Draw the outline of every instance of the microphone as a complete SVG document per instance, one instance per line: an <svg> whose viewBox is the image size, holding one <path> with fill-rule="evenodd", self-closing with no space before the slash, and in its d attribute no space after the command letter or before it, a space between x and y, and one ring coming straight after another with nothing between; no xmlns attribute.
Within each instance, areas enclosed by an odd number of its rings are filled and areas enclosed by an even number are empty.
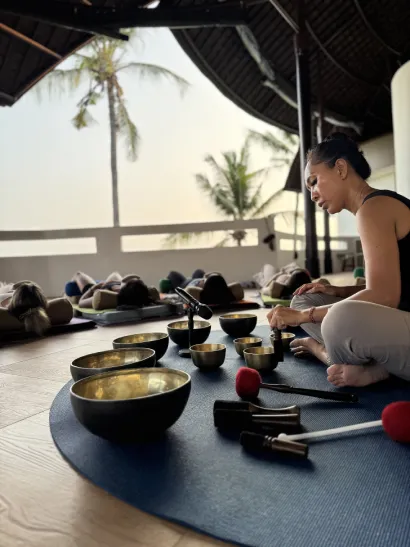
<svg viewBox="0 0 410 547"><path fill-rule="evenodd" d="M206 305L201 303L193 297L186 291L179 287L174 290L191 309L195 314L201 317L206 320L212 318L213 314L212 310Z"/></svg>

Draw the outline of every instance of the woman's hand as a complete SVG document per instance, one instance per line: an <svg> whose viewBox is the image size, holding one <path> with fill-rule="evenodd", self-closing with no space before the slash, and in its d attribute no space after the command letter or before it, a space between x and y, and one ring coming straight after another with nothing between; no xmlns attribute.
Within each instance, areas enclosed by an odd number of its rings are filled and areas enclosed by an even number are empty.
<svg viewBox="0 0 410 547"><path fill-rule="evenodd" d="M325 284L317 283L309 283L301 286L294 292L294 296L298 296L304 294L322 293L331 296L338 297L342 297L342 287L339 287Z"/></svg>
<svg viewBox="0 0 410 547"><path fill-rule="evenodd" d="M271 328L277 328L282 330L289 326L295 327L307 322L306 311L297 310L279 305L277 305L268 313L267 317Z"/></svg>

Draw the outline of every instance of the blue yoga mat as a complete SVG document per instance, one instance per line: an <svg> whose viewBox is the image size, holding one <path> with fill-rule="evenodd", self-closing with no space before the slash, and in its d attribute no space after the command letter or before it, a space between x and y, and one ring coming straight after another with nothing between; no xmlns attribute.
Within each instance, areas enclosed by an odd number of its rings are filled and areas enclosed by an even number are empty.
<svg viewBox="0 0 410 547"><path fill-rule="evenodd" d="M50 427L55 444L71 465L92 482L116 497L144 511L236 544L257 547L403 547L410 544L410 448L393 442L380 430L371 430L311 443L309 461L297 462L252 455L243 450L236 435L222 435L213 425L213 403L215 399L237 399L234 386L236 372L243 362L236 354L231 340L221 332L212 332L209 341L228 343L227 358L222 368L213 373L203 373L177 354L177 349L172 343L160 365L189 371L192 378L191 396L182 417L160 441L145 445L115 445L92 435L79 424L71 409L69 398L70 381L57 395L50 412ZM410 399L409 385L394 379L368 388L350 389L360 396L360 404L349 405L300 396L261 390L260 403L269 406L300 405L302 422L307 430L316 430L379 419L384 406L393 401ZM333 389L326 379L325 367L319 363L297 360L287 353L286 359L266 381L286 382L302 388ZM268 341L268 327L259 327L253 332Z"/></svg>

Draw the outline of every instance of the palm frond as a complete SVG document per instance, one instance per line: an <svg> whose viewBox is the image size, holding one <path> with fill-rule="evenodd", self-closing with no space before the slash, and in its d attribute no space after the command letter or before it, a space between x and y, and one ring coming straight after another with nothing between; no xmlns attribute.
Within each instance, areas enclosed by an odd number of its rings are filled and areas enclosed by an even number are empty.
<svg viewBox="0 0 410 547"><path fill-rule="evenodd" d="M160 66L148 63L134 62L119 66L118 71L131 71L133 72L142 79L148 78L152 80L166 79L177 85L182 97L187 90L190 84L183 78L179 76L172 71Z"/></svg>
<svg viewBox="0 0 410 547"><path fill-rule="evenodd" d="M212 155L207 155L204 160L214 173L217 183L221 188L225 188L226 190L230 189L229 175L227 175L227 170L221 167ZM223 154L226 163L228 164L228 161L226 157L228 153Z"/></svg>
<svg viewBox="0 0 410 547"><path fill-rule="evenodd" d="M213 232L208 231L204 232L186 232L169 234L163 239L162 244L162 249L174 249L178 247L186 245L190 243L195 240L208 239L215 234Z"/></svg>
<svg viewBox="0 0 410 547"><path fill-rule="evenodd" d="M292 148L297 146L298 144L298 137L295 135L286 131L281 130L280 133L282 140L290 144Z"/></svg>
<svg viewBox="0 0 410 547"><path fill-rule="evenodd" d="M272 152L272 160L276 160L278 152L282 154L281 160L289 164L291 160L290 159L294 153L294 149L293 145L289 142L284 142L288 139L280 139L270 132L261 133L253 130L248 130L248 139L252 142L259 145L264 148Z"/></svg>
<svg viewBox="0 0 410 547"><path fill-rule="evenodd" d="M257 218L261 215L265 213L266 209L272 204L274 200L282 194L283 190L282 188L274 193L268 198L252 212L251 217L252 218Z"/></svg>
<svg viewBox="0 0 410 547"><path fill-rule="evenodd" d="M75 128L79 130L96 124L97 123L90 113L87 107L83 106L80 106L78 111L71 121Z"/></svg>
<svg viewBox="0 0 410 547"><path fill-rule="evenodd" d="M65 70L59 69L55 69L51 72L43 79L38 82L34 88L37 95L37 99L41 102L43 98L44 93L47 93L51 97L55 96L60 97L63 93L75 91L80 85L90 79L89 74L80 68L76 67L74 68Z"/></svg>
<svg viewBox="0 0 410 547"><path fill-rule="evenodd" d="M197 174L195 177L198 185L203 192L208 195L208 196L217 208L224 214L228 216L233 216L234 220L236 217L236 211L231 199L224 188L217 184L213 186L205 175L201 174Z"/></svg>
<svg viewBox="0 0 410 547"><path fill-rule="evenodd" d="M127 154L127 158L131 161L136 161L138 154L138 146L140 141L140 137L136 126L132 121L128 113L123 96L117 93L116 102L116 120L119 133L123 138Z"/></svg>

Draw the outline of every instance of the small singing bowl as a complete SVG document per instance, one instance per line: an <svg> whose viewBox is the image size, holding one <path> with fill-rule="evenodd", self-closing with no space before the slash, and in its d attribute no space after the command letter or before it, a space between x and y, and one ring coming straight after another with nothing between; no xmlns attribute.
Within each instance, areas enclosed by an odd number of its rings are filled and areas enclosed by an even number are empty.
<svg viewBox="0 0 410 547"><path fill-rule="evenodd" d="M261 346L259 347L252 347L244 350L243 354L248 368L251 368L261 372L269 372L275 369L278 364L278 360L273 348L269 346Z"/></svg>
<svg viewBox="0 0 410 547"><path fill-rule="evenodd" d="M200 369L205 370L212 370L220 367L224 362L226 355L226 346L223 344L197 344L190 347L190 352L194 365Z"/></svg>
<svg viewBox="0 0 410 547"><path fill-rule="evenodd" d="M70 400L75 415L79 422L93 434L113 442L135 442L149 440L158 436L168 429L179 419L185 408L190 394L191 386L191 379L189 374L179 370L160 368L136 368L128 370L113 371L89 377L74 383L70 390Z"/></svg>
<svg viewBox="0 0 410 547"><path fill-rule="evenodd" d="M121 337L113 340L113 349L131 349L141 347L153 349L155 352L157 361L161 359L168 349L169 337L167 333L141 333Z"/></svg>
<svg viewBox="0 0 410 547"><path fill-rule="evenodd" d="M294 340L296 335L293 333L282 332L282 346L284 351L289 351L290 349L290 343ZM272 346L274 345L274 336L275 335L271 334L270 339Z"/></svg>
<svg viewBox="0 0 410 547"><path fill-rule="evenodd" d="M262 338L254 337L244 337L242 338L238 338L234 340L234 344L236 351L240 357L243 357L243 353L245 349L252 347L257 347L262 345Z"/></svg>
<svg viewBox="0 0 410 547"><path fill-rule="evenodd" d="M108 350L90 354L80 357L74 360L70 367L72 378L77 381L90 376L110 371L116 371L126 369L144 367L154 367L156 363L155 350L147 348Z"/></svg>
<svg viewBox="0 0 410 547"><path fill-rule="evenodd" d="M168 324L167 328L169 336L175 344L182 348L187 348L191 345L202 344L207 340L211 331L211 324L206 321L195 320L191 340L189 345L189 340L188 321L178 321Z"/></svg>
<svg viewBox="0 0 410 547"><path fill-rule="evenodd" d="M249 335L255 328L257 323L257 316L253 314L234 314L224 314L219 317L220 326L225 333L235 338L245 337Z"/></svg>

